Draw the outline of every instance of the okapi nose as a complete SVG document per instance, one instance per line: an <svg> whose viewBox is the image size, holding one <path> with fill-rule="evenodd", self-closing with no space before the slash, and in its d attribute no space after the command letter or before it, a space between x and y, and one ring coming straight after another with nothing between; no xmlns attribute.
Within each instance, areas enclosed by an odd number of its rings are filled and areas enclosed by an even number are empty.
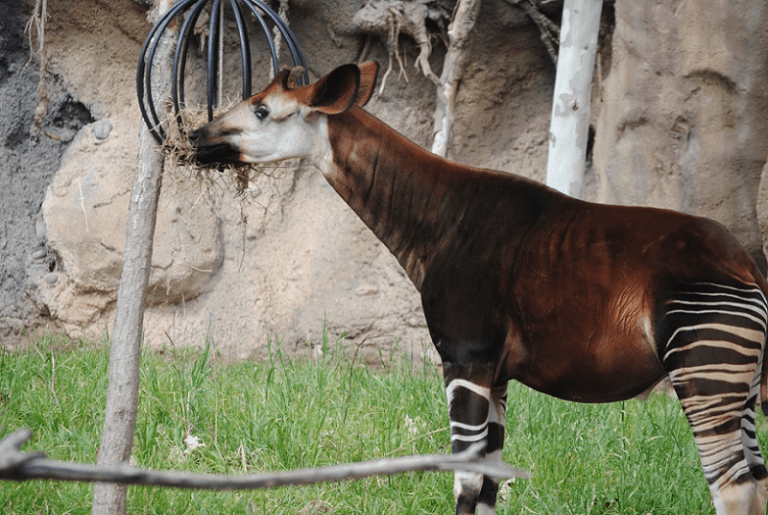
<svg viewBox="0 0 768 515"><path fill-rule="evenodd" d="M227 164L232 164L236 166L243 164L240 159L240 153L228 143L213 135L204 127L202 127L187 134L193 150L194 160L200 165Z"/></svg>
<svg viewBox="0 0 768 515"><path fill-rule="evenodd" d="M193 131L188 134L188 137L193 143L198 141L202 136L202 131L199 129Z"/></svg>

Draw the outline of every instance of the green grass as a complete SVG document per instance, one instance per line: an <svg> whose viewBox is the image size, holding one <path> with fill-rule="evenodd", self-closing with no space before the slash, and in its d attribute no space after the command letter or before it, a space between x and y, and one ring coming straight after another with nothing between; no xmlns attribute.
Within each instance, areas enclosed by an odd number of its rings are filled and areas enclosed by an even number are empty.
<svg viewBox="0 0 768 515"><path fill-rule="evenodd" d="M317 363L304 359L290 359L276 348L261 362L225 363L207 351L171 348L143 355L139 411L133 455L138 467L232 474L285 470L420 453L448 452L448 423L441 377L433 366L402 362L387 369L370 369L352 359L341 341L325 345L325 358ZM714 513L688 426L676 401L658 393L648 400L602 405L584 405L558 401L514 383L510 386L505 462L533 471L533 479L514 481L499 506L499 514L693 514ZM35 434L24 450L44 450L51 459L95 463L103 421L108 353L106 346L45 337L18 351L0 351L0 436L24 426ZM385 514L452 513L452 474L411 473L402 475L299 487L236 492L214 492L138 487L129 488L129 514L296 514L300 513ZM0 482L0 512L8 514L90 514L91 484L37 481L24 483ZM205 445L189 451L184 440L189 433ZM759 435L764 448L768 437L762 416Z"/></svg>

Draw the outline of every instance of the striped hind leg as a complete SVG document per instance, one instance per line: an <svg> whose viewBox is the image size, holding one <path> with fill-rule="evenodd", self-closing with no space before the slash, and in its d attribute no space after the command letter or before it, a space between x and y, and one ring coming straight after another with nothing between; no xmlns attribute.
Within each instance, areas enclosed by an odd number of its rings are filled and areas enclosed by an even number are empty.
<svg viewBox="0 0 768 515"><path fill-rule="evenodd" d="M768 311L765 299L759 289L745 285L731 286L709 283L688 284L666 303L663 321L667 337L662 359L691 426L704 470L718 515L765 515L767 497L765 487L766 471L755 436L754 411L759 383L760 367L765 340Z"/></svg>
<svg viewBox="0 0 768 515"><path fill-rule="evenodd" d="M507 386L490 387L490 376L476 367L465 369L450 365L445 368L445 380L450 419L452 451L458 453L479 442L484 443L485 447L482 452L485 459L500 462L503 447ZM454 493L457 515L465 515L474 514L476 509L479 515L494 515L499 482L497 478L457 470L454 482Z"/></svg>

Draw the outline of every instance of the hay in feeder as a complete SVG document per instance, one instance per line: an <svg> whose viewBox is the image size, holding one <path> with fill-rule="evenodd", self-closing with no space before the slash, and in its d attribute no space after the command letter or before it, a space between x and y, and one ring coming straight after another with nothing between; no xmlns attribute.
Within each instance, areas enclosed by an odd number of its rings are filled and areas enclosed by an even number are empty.
<svg viewBox="0 0 768 515"><path fill-rule="evenodd" d="M189 139L188 134L208 122L207 113L205 106L190 106L180 109L178 114L179 123L172 119L166 124L167 133L163 149L171 165L170 169L188 179L192 179L201 185L209 188L215 185L221 186L227 191L234 185L236 195L244 198L251 178L257 174L270 176L279 164L200 164L195 159L196 149L194 143ZM238 101L229 101L226 106L216 110L214 114L216 116L231 109Z"/></svg>
<svg viewBox="0 0 768 515"><path fill-rule="evenodd" d="M297 169L300 159L294 159L268 164L232 164L204 165L195 161L195 145L186 135L208 122L207 106L186 106L179 111L180 123L170 114L164 125L166 139L162 148L166 158L163 181L172 184L177 191L183 191L194 205L201 203L209 206L216 212L235 197L239 205L240 217L243 227L243 238L245 238L245 226L250 223L251 208L257 208L256 223L258 227L266 214L274 214L279 207L280 200L291 188L292 179L287 178ZM224 106L214 111L215 117L232 108L239 100L223 102Z"/></svg>

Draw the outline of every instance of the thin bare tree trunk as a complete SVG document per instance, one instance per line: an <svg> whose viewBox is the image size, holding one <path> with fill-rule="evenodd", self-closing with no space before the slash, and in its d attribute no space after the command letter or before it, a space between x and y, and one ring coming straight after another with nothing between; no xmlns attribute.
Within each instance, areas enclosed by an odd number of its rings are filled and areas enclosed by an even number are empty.
<svg viewBox="0 0 768 515"><path fill-rule="evenodd" d="M163 167L164 157L146 125L142 124L139 140L138 162L131 197L122 273L118 292L115 323L110 350L109 377L104 426L97 465L110 466L129 462L135 429L143 321L147 287L151 268L152 248ZM124 515L126 511L126 485L96 483L94 487L93 515ZM154 68L158 82L153 87L157 98L164 98L170 91L170 79L171 37L164 36L165 42L161 44ZM172 3L161 0L159 10L164 13Z"/></svg>
<svg viewBox="0 0 768 515"><path fill-rule="evenodd" d="M558 54L556 79L552 110L546 183L557 190L577 198L581 197L588 139L590 112L590 97L602 6L602 0L565 0L560 31L560 45Z"/></svg>
<svg viewBox="0 0 768 515"><path fill-rule="evenodd" d="M432 152L445 158L453 135L453 127L455 116L455 99L459 84L467 65L468 55L466 51L469 44L471 32L474 27L480 4L480 0L459 0L456 5L453 17L448 29L449 41L449 47L444 60L443 69L437 87L437 93L434 120Z"/></svg>
<svg viewBox="0 0 768 515"><path fill-rule="evenodd" d="M98 464L103 466L127 463L130 457L136 418L141 341L145 300L151 263L152 245L163 166L163 155L157 150L157 144L147 128L143 124L140 137L139 163L134 183L130 208L128 233L117 303L115 323L110 351L109 376L104 428L99 453ZM113 515L126 513L126 489L124 485L97 483L94 488L93 515Z"/></svg>

